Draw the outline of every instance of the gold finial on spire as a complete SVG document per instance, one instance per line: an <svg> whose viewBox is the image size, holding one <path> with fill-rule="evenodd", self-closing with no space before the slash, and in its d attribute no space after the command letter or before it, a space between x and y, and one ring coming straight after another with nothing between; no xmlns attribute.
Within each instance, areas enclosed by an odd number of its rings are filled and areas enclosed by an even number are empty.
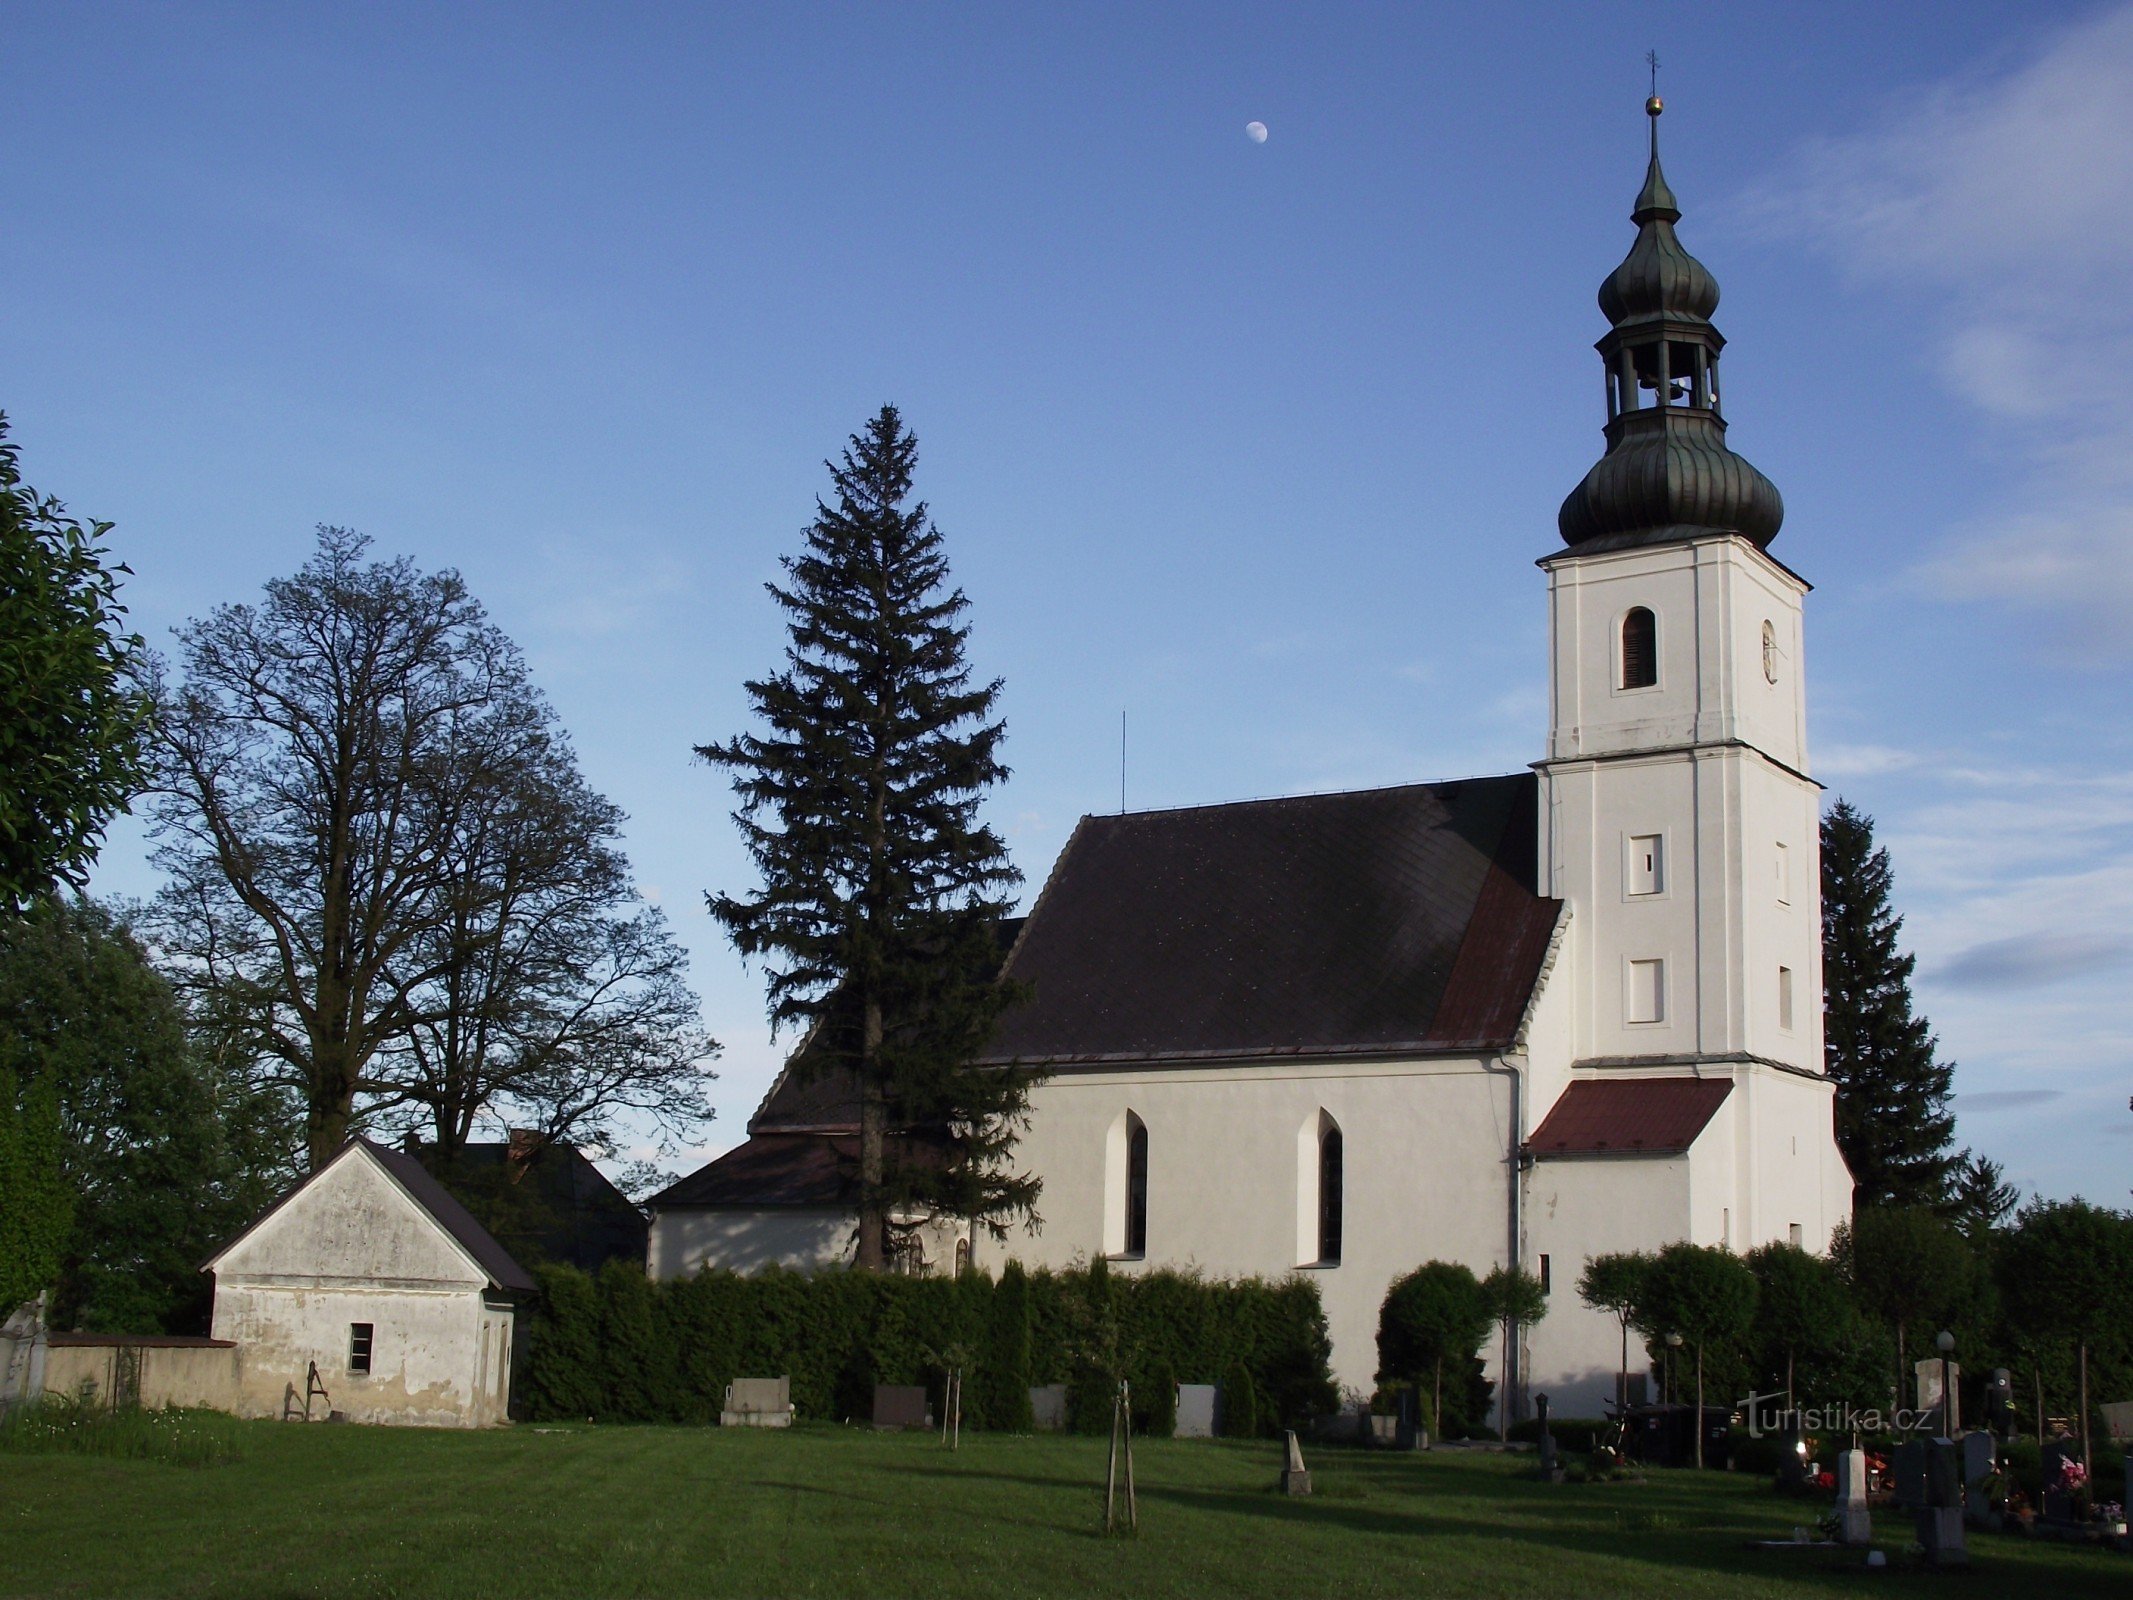
<svg viewBox="0 0 2133 1600"><path fill-rule="evenodd" d="M1657 72L1659 68L1659 59L1655 50L1648 50L1645 58L1650 71L1651 92L1646 104L1646 110L1649 117L1656 118L1663 112L1663 102L1657 93L1656 82Z"/></svg>

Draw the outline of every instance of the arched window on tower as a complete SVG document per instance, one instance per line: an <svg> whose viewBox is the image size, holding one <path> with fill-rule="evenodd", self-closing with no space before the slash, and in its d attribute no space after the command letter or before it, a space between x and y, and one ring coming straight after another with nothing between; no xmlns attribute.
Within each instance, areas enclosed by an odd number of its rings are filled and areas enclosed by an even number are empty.
<svg viewBox="0 0 2133 1600"><path fill-rule="evenodd" d="M1123 1254L1134 1257L1146 1256L1147 1236L1148 1134L1144 1123L1129 1113L1127 1148Z"/></svg>
<svg viewBox="0 0 2133 1600"><path fill-rule="evenodd" d="M1649 687L1657 684L1656 624L1654 614L1648 608L1636 607L1627 612L1621 625L1620 688L1627 689Z"/></svg>
<svg viewBox="0 0 2133 1600"><path fill-rule="evenodd" d="M1319 1140L1318 1227L1318 1259L1321 1264L1338 1264L1342 1255L1343 1218L1343 1137L1339 1128L1327 1119Z"/></svg>

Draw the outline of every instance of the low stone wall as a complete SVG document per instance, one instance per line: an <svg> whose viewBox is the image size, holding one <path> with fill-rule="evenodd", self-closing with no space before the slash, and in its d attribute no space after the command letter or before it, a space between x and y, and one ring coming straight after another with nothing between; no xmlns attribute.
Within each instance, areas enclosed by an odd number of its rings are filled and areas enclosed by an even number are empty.
<svg viewBox="0 0 2133 1600"><path fill-rule="evenodd" d="M107 1405L120 1398L154 1410L169 1406L234 1410L239 1387L238 1347L231 1341L197 1338L65 1334L49 1335L43 1386L46 1395L87 1398Z"/></svg>

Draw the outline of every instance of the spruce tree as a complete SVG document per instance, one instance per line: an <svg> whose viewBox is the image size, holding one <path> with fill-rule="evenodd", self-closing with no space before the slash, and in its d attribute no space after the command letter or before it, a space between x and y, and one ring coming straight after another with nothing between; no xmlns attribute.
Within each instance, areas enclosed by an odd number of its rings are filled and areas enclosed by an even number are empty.
<svg viewBox="0 0 2133 1600"><path fill-rule="evenodd" d="M1891 908L1892 875L1887 851L1874 845L1872 819L1839 798L1821 824L1826 1068L1836 1085L1837 1136L1861 1205L1932 1206L1942 1202L1956 1158L1949 1153L1955 1119L1948 1107L1954 1065L1939 1061L1929 1021L1913 1014L1910 985L1916 958L1898 948L1902 919Z"/></svg>
<svg viewBox="0 0 2133 1600"><path fill-rule="evenodd" d="M977 817L982 795L1008 775L1000 761L999 680L974 687L965 655L967 599L951 583L941 534L912 492L917 442L887 405L829 466L833 488L770 593L789 616L785 669L745 685L761 729L697 749L703 760L730 771L740 806L734 814L762 881L755 893L709 895L710 909L745 957L766 959L772 1023L813 1030L800 1070L849 1073L860 1097L857 1266L879 1271L913 1219L942 1212L983 1222L998 1237L1010 1218L1031 1216L1038 1184L1005 1171L1005 1159L1027 1113L1027 1074L970 1066L1014 993L999 981L1000 927L1019 878L999 837Z"/></svg>

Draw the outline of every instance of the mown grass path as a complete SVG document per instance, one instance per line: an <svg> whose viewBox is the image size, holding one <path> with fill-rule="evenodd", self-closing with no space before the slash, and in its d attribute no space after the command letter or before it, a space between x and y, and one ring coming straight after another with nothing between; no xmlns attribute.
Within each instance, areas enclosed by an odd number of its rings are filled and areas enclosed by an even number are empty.
<svg viewBox="0 0 2133 1600"><path fill-rule="evenodd" d="M928 1437L809 1426L788 1432L606 1427L455 1433L260 1423L244 1427L241 1460L200 1469L76 1457L0 1455L0 1593L11 1596L482 1597L553 1596L1421 1596L1766 1596L1852 1593L2133 1596L2133 1558L1981 1536L1973 1573L1950 1579L1906 1570L1907 1527L1888 1517L1876 1529L1896 1571L1869 1577L1854 1554L1750 1552L1746 1540L1783 1536L1818 1508L1773 1497L1758 1479L1662 1472L1643 1484L1545 1486L1529 1479L1530 1458L1312 1452L1317 1495L1292 1501L1270 1490L1278 1460L1274 1445L1156 1441L1136 1447L1142 1526L1139 1538L1107 1539L1099 1532L1104 1445L1098 1439L968 1437L953 1455Z"/></svg>

